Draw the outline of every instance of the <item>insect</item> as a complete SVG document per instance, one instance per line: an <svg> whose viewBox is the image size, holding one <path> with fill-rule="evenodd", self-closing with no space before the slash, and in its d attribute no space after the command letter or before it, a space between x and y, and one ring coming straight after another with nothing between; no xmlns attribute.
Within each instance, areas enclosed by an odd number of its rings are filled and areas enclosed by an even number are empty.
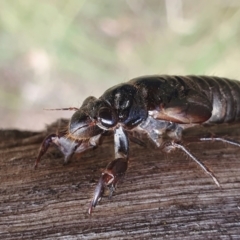
<svg viewBox="0 0 240 240"><path fill-rule="evenodd" d="M46 137L41 146L35 165L36 168L41 158L53 142L65 156L64 162L67 163L74 153L79 153L98 146L102 136L110 132L114 134L114 139L115 159L110 162L102 173L96 187L89 209L89 215L102 197L106 188L110 190L111 197L119 180L123 177L127 170L129 159L129 140L138 141L131 136L131 132L135 131L147 134L150 139L155 143L157 147L169 152L175 149L180 149L198 164L213 180L219 187L220 185L213 172L209 169L187 150L181 142L182 138L182 133L184 129L198 125L227 123L240 121L240 82L224 78L205 76L180 76L155 75L151 76L144 76L132 79L128 82L114 86L105 91L101 97L97 98L90 96L85 100L80 108L66 108L75 111L69 122L68 131L63 134L52 134ZM201 138L202 141L217 140L240 146L238 143L220 138Z"/></svg>

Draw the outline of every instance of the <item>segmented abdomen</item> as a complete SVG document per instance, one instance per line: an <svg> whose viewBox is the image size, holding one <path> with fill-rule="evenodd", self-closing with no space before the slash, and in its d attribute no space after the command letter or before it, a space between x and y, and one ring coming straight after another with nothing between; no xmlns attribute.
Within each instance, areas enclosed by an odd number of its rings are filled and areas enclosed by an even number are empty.
<svg viewBox="0 0 240 240"><path fill-rule="evenodd" d="M227 78L214 77L206 76L187 76L183 77L183 81L188 85L190 84L195 90L202 91L208 98L212 105L212 114L211 118L206 123L216 123L231 122L235 122L240 121L240 81L227 79Z"/></svg>
<svg viewBox="0 0 240 240"><path fill-rule="evenodd" d="M148 92L147 97L149 105L148 107L150 110L155 108L159 102L163 101L167 102L168 101L167 97L170 97L175 94L180 98L188 97L188 92L194 91L204 96L204 100L206 96L206 102L201 104L208 104L210 109L212 109L212 116L204 123L213 123L236 122L240 121L240 81L217 77L205 76L196 76L192 75L186 76L157 75L155 76L145 76L133 79L128 82L136 86L144 92Z"/></svg>

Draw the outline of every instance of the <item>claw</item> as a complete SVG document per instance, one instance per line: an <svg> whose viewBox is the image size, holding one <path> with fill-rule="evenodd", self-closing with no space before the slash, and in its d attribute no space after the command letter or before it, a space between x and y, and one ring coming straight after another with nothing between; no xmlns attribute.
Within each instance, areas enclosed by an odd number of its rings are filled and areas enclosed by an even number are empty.
<svg viewBox="0 0 240 240"><path fill-rule="evenodd" d="M103 172L102 175L99 180L97 185L95 189L94 195L91 201L90 206L88 212L90 215L92 212L93 208L95 208L98 203L101 199L104 193L105 187L109 187L113 189L114 189L114 186L110 186L113 184L114 177L111 173L105 172ZM110 196L111 196L113 191L114 190L110 191Z"/></svg>
<svg viewBox="0 0 240 240"><path fill-rule="evenodd" d="M42 143L41 147L39 151L39 153L35 162L34 169L36 169L41 158L47 151L50 145L52 144L53 140L54 139L59 137L55 134L51 134L47 136Z"/></svg>
<svg viewBox="0 0 240 240"><path fill-rule="evenodd" d="M51 134L44 139L37 157L34 168L36 169L40 160L45 153L46 153L48 149L52 144L57 146L64 156L64 164L67 164L74 154L75 153L81 153L89 149L93 148L97 146L100 138L101 136L100 134L89 139L85 140L73 140L64 135L60 136L62 135Z"/></svg>
<svg viewBox="0 0 240 240"><path fill-rule="evenodd" d="M92 212L93 208L95 208L98 203L101 199L104 193L105 188L108 187L110 191L109 192L109 198L111 198L115 189L115 187L118 182L124 175L127 169L128 162L127 159L122 158L118 158L109 163L106 169L102 174L95 189L94 195L91 201L90 206L88 212L90 215Z"/></svg>
<svg viewBox="0 0 240 240"><path fill-rule="evenodd" d="M91 201L88 212L90 215L92 212L93 208L95 208L97 204L101 199L102 196L104 192L104 190L103 177L100 178L95 190L93 198Z"/></svg>

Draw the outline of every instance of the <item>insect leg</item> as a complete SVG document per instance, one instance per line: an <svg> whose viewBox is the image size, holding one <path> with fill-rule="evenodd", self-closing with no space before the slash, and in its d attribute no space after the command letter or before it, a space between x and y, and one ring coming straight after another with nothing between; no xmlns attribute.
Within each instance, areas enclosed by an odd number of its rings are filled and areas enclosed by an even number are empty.
<svg viewBox="0 0 240 240"><path fill-rule="evenodd" d="M200 138L201 141L219 141L233 145L240 147L240 143L237 142L232 140L221 138L215 137L211 137L213 138Z"/></svg>
<svg viewBox="0 0 240 240"><path fill-rule="evenodd" d="M212 171L199 160L192 154L182 145L177 143L172 142L170 148L176 148L180 149L188 156L198 164L204 171L204 172L210 176L218 187L220 187L220 183L219 182Z"/></svg>
<svg viewBox="0 0 240 240"><path fill-rule="evenodd" d="M47 151L49 147L52 143L54 138L59 137L55 134L51 134L47 136L43 141L38 154L34 167L36 169L41 158Z"/></svg>
<svg viewBox="0 0 240 240"><path fill-rule="evenodd" d="M77 140L73 140L64 135L62 136L55 134L51 134L44 139L42 144L34 166L35 168L36 169L39 162L41 158L47 151L50 145L53 144L57 146L60 151L64 154L64 164L68 163L68 162L74 154L76 151L76 153L80 153L86 151L86 150L94 147L97 146L100 134L94 138L87 141Z"/></svg>
<svg viewBox="0 0 240 240"><path fill-rule="evenodd" d="M126 132L122 129L121 125L120 127L116 128L114 132L115 154L115 159L108 164L106 168L102 173L94 192L94 195L91 201L88 213L91 214L91 213L93 209L98 203L101 199L104 193L104 190L107 186L110 190L109 197L111 197L119 180L124 176L128 166L128 161L129 147L128 138Z"/></svg>
<svg viewBox="0 0 240 240"><path fill-rule="evenodd" d="M143 141L136 137L130 134L128 134L129 140L134 143L139 145L140 146L145 147L146 145Z"/></svg>

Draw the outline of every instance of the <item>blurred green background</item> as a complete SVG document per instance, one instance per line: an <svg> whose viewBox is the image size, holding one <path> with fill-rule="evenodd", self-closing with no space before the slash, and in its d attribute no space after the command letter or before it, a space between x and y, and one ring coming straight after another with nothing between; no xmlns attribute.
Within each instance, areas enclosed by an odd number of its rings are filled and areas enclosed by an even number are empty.
<svg viewBox="0 0 240 240"><path fill-rule="evenodd" d="M200 74L215 75L240 79L240 0L123 0L119 1L103 0L0 0L0 100L1 128L11 128L39 130L56 119L62 117L70 117L73 113L69 111L44 111L42 108L79 107L84 99L89 95L99 96L108 88L116 84L137 76L149 74Z"/></svg>

